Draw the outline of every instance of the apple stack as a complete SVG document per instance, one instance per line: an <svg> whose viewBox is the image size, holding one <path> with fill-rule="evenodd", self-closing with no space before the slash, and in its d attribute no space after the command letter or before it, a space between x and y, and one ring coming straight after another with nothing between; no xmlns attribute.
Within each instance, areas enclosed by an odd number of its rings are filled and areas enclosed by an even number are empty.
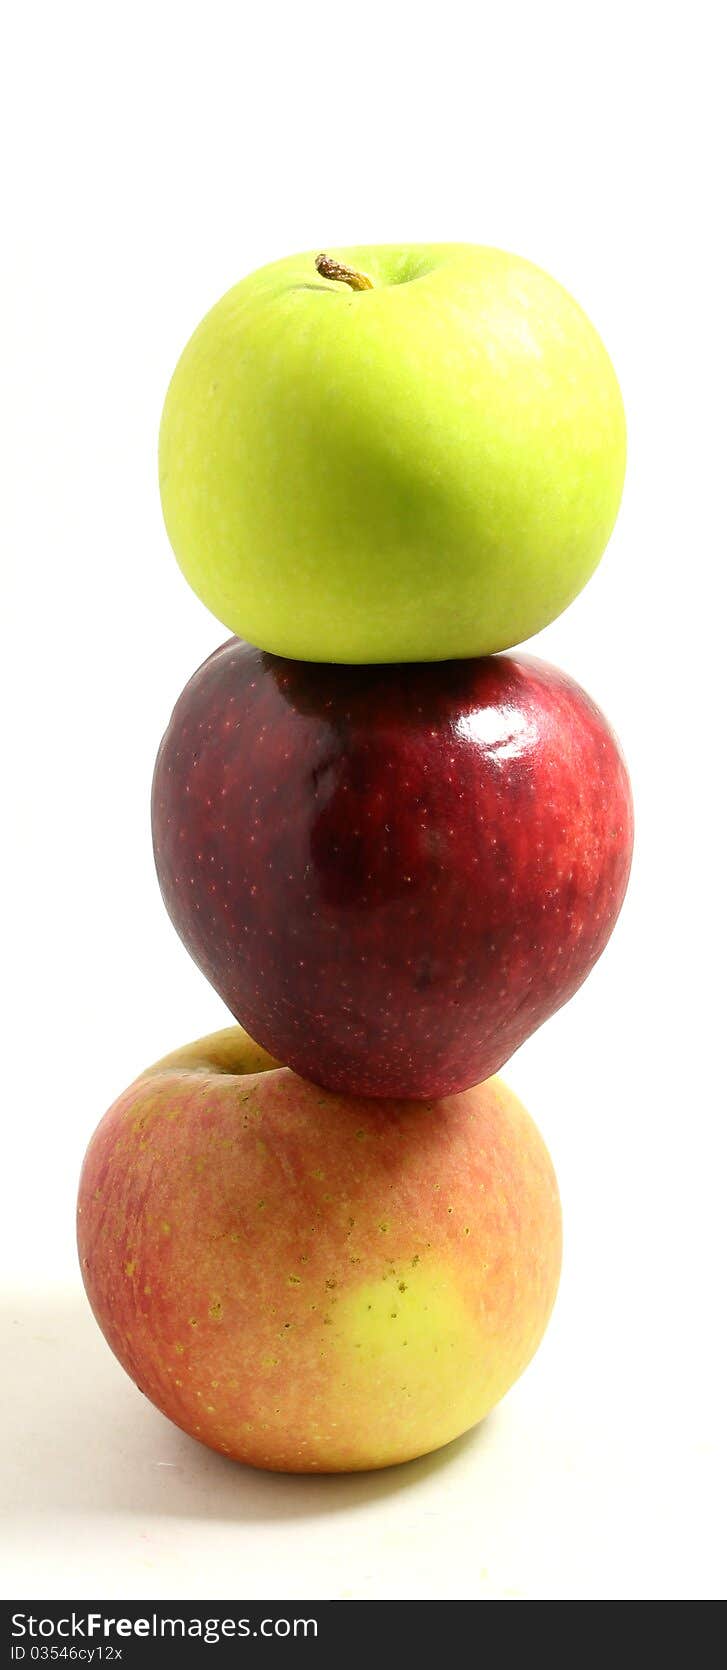
<svg viewBox="0 0 727 1670"><path fill-rule="evenodd" d="M162 896L184 944L240 1024L181 1049L145 1072L114 1104L91 1141L80 1184L79 1249L88 1296L110 1346L145 1394L185 1431L235 1459L278 1470L327 1471L385 1466L439 1447L482 1418L526 1366L544 1331L558 1285L561 1226L557 1187L546 1148L524 1108L494 1074L526 1038L579 988L606 944L624 897L631 857L632 815L627 769L600 710L565 673L510 650L552 620L580 590L600 558L619 509L626 437L619 388L601 340L570 296L530 263L488 248L443 245L358 250L278 261L240 283L206 316L183 353L166 398L160 441L161 496L172 547L191 586L235 635L204 663L181 694L160 748L153 786L153 843Z"/></svg>

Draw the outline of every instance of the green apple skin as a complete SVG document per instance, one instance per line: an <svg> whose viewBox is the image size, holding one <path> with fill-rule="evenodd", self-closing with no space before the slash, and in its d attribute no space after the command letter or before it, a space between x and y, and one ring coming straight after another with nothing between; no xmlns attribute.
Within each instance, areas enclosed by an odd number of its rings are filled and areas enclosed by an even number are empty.
<svg viewBox="0 0 727 1670"><path fill-rule="evenodd" d="M317 275L314 252L280 260L257 271L229 291L203 320L181 356L167 393L160 433L160 486L167 531L182 570L202 601L236 635L279 655L306 660L358 663L453 659L493 653L525 640L557 616L581 590L602 555L618 512L625 468L625 421L618 384L604 345L580 307L550 276L520 257L487 247L446 244L337 249L326 253L371 277L373 287L360 292Z"/></svg>

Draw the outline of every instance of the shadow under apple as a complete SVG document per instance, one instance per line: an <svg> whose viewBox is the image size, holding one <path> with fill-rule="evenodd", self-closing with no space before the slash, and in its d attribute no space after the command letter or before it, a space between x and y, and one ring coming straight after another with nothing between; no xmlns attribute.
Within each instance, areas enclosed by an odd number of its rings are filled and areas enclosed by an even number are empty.
<svg viewBox="0 0 727 1670"><path fill-rule="evenodd" d="M248 1521L283 1520L362 1509L398 1491L415 1489L435 1472L467 1459L468 1450L490 1446L499 1413L434 1454L378 1472L320 1476L264 1473L228 1460L187 1437L160 1414L129 1381L105 1345L82 1294L64 1291L46 1296L21 1294L0 1296L0 1337L5 1365L4 1384L6 1414L0 1446L0 1464L10 1522L16 1514L41 1519L59 1512L141 1514L164 1518Z"/></svg>

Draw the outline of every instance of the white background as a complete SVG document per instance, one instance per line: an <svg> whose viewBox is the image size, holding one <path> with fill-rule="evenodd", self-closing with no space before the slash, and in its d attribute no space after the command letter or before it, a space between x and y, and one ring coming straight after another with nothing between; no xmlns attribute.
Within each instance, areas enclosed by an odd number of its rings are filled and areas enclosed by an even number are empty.
<svg viewBox="0 0 727 1670"><path fill-rule="evenodd" d="M725 1336L724 849L725 282L719 6L546 4L274 6L129 3L117 8L71 1L15 7L1 72L4 255L0 266L2 549L14 596L2 661L3 961L7 984L3 1079L3 1435L11 1502L3 1580L7 1594L230 1597L702 1597L723 1594ZM149 782L159 738L181 686L225 633L186 587L165 540L156 487L156 428L167 380L188 334L213 300L253 266L303 247L432 238L495 243L535 259L571 289L602 331L621 379L630 426L630 467L621 516L603 564L581 598L533 646L584 682L619 730L633 776L639 836L629 899L609 950L580 995L517 1054L506 1073L544 1130L560 1176L566 1227L566 1260L557 1312L536 1362L488 1423L442 1455L373 1477L295 1480L247 1472L183 1439L124 1379L79 1296L73 1240L75 1187L85 1143L106 1106L149 1059L226 1021L226 1013L178 943L157 893L148 823Z"/></svg>

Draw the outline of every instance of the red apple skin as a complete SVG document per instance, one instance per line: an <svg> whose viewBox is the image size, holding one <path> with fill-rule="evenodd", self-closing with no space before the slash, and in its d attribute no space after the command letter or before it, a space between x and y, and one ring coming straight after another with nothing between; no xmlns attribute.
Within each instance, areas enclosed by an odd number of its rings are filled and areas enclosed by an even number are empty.
<svg viewBox="0 0 727 1670"><path fill-rule="evenodd" d="M350 1094L427 1099L452 1094L493 1075L528 1036L576 992L608 942L626 890L634 835L628 774L617 742L602 713L576 683L546 663L521 655L422 665L353 667L283 661L233 639L214 653L193 676L177 703L157 758L152 797L154 850L162 895L183 943L239 1022L279 1060L321 1085Z"/></svg>
<svg viewBox="0 0 727 1670"><path fill-rule="evenodd" d="M539 1344L556 1296L561 1258L561 1215L553 1167L537 1129L518 1101L498 1079L434 1104L345 1098L320 1089L275 1064L235 1026L183 1049L143 1075L115 1102L93 1136L83 1165L78 1204L78 1251L88 1298L108 1344L142 1391L180 1428L223 1454L260 1467L297 1473L382 1468L438 1448L483 1418L523 1370Z"/></svg>

